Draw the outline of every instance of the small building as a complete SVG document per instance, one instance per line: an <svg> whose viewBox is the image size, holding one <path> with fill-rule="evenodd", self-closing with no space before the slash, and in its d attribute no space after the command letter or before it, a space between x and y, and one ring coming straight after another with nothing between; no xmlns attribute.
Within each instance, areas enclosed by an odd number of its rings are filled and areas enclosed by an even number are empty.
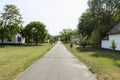
<svg viewBox="0 0 120 80"><path fill-rule="evenodd" d="M116 46L115 50L116 50L120 51L120 23L119 23L112 29L110 29L112 30L108 32L106 37L103 38L101 42L101 47L107 49L111 49L111 47L110 47L112 43L113 39L115 42Z"/></svg>
<svg viewBox="0 0 120 80"><path fill-rule="evenodd" d="M22 33L18 33L15 35L10 39L5 39L3 43L6 44L24 44L25 42L25 38L23 34ZM2 42L0 39L0 44Z"/></svg>

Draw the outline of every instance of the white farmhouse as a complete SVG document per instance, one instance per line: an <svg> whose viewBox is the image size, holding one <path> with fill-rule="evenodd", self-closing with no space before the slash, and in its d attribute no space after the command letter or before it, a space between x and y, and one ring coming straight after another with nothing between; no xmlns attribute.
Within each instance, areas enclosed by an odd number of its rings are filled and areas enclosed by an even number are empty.
<svg viewBox="0 0 120 80"><path fill-rule="evenodd" d="M25 42L25 38L23 34L21 33L17 33L17 34L13 36L9 41L9 39L5 39L4 42L4 44L24 44ZM0 42L1 44L1 39Z"/></svg>
<svg viewBox="0 0 120 80"><path fill-rule="evenodd" d="M112 30L107 33L108 37L107 35L101 42L101 47L107 49L112 49L110 47L113 40L115 41L116 45L116 49L114 49L120 51L120 23L118 23Z"/></svg>

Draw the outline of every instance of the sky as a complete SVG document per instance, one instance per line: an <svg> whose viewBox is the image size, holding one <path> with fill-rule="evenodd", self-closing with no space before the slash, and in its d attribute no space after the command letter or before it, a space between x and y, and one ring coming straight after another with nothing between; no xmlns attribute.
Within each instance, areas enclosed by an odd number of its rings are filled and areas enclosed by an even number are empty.
<svg viewBox="0 0 120 80"><path fill-rule="evenodd" d="M45 24L46 26L46 28L51 35L58 35L60 31L64 30L62 29L68 29L66 28L72 29L76 29L77 27L78 21L83 12L85 12L88 7L87 2L89 0L1 0L0 3L0 12L2 12L5 5L8 4L12 4L16 6L16 7L20 9L19 11L23 18L24 24L23 22L23 26L25 26L32 21L39 21Z"/></svg>

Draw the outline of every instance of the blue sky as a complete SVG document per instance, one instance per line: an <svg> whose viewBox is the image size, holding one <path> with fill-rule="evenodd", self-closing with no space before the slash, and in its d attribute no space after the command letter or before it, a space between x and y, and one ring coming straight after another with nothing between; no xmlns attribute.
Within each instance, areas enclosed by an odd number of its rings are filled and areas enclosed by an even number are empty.
<svg viewBox="0 0 120 80"><path fill-rule="evenodd" d="M62 29L68 28L75 29L77 28L78 20L83 12L88 8L87 3L88 0L1 0L0 3L0 12L2 11L4 6L7 4L13 4L17 6L20 10L20 14L22 15L24 23L23 25L25 26L27 24L32 21L39 21L43 22L46 26L46 28L49 32L50 34L55 35L59 34L60 31L62 31Z"/></svg>

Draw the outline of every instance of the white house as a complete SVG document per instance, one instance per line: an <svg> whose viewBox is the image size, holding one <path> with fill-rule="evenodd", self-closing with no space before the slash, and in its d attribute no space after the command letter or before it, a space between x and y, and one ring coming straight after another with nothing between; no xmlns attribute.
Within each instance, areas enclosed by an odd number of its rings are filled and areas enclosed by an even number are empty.
<svg viewBox="0 0 120 80"><path fill-rule="evenodd" d="M112 30L108 32L106 37L102 39L104 40L101 41L101 47L107 49L112 49L110 47L113 40L115 41L116 45L116 49L114 49L120 51L120 23L118 23Z"/></svg>
<svg viewBox="0 0 120 80"><path fill-rule="evenodd" d="M4 44L24 44L25 42L25 38L23 34L22 33L18 33L14 36L9 40L10 39L5 39L4 42ZM1 39L0 42L1 44Z"/></svg>

